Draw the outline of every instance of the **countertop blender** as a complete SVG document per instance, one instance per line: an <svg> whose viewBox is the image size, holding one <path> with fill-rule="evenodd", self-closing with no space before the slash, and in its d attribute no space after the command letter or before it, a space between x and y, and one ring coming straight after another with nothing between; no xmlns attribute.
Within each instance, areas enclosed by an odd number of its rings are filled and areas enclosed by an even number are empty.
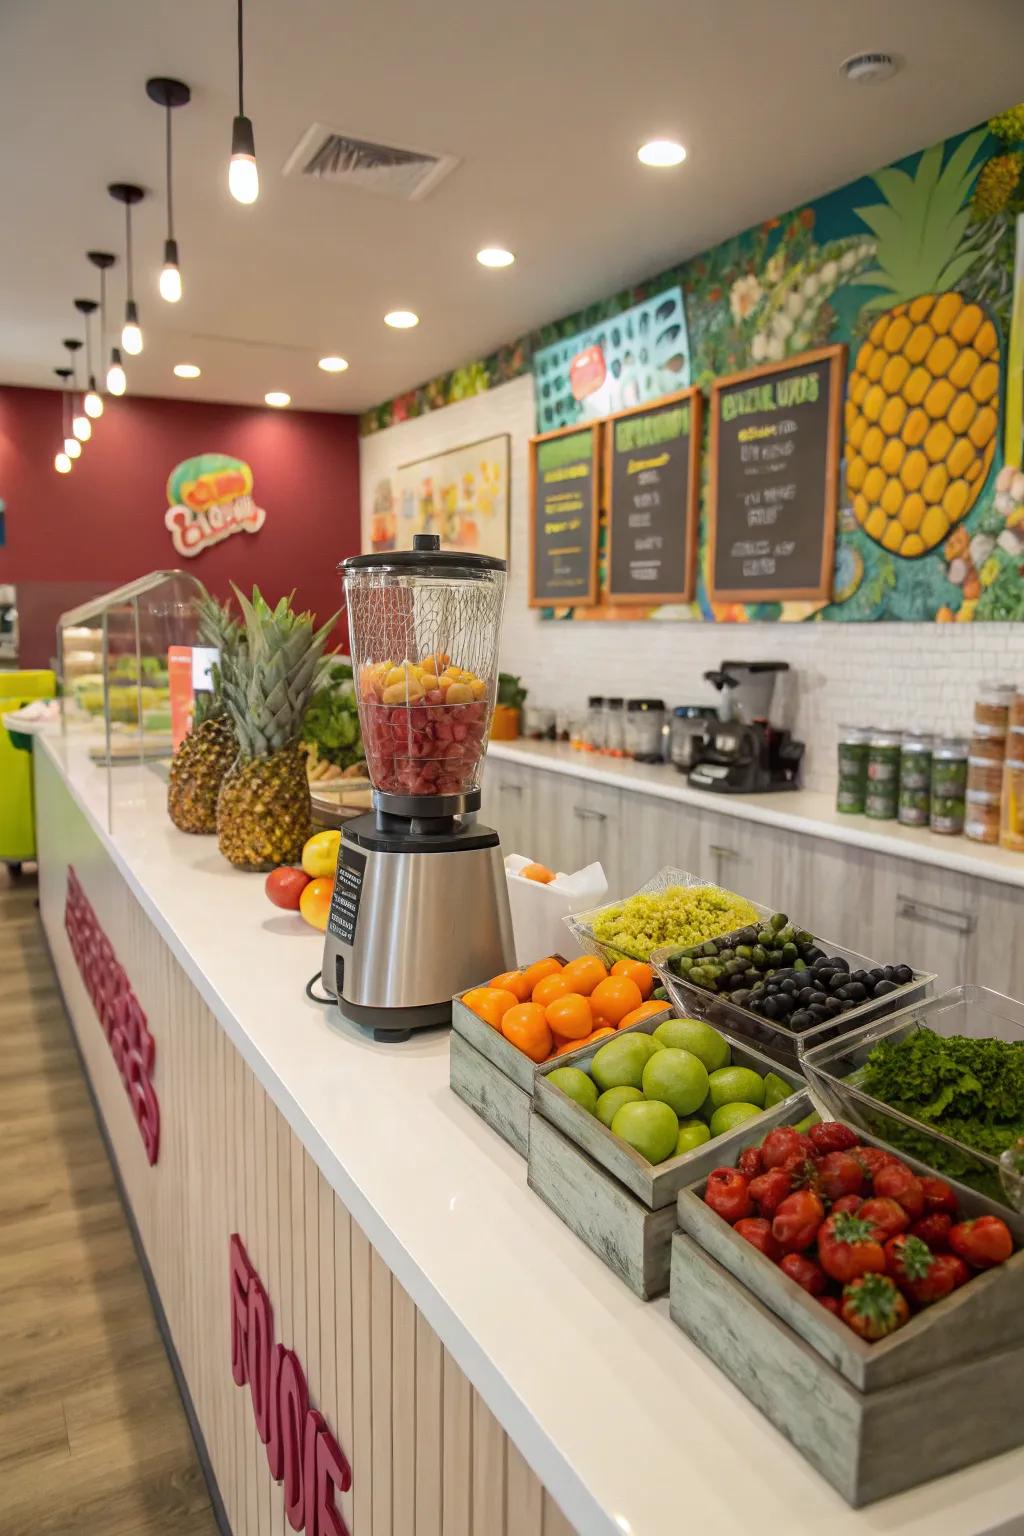
<svg viewBox="0 0 1024 1536"><path fill-rule="evenodd" d="M341 563L362 736L373 793L373 810L345 824L325 942L322 983L348 1018L373 1029L377 1038L405 1038L415 1028L450 1022L452 995L516 964L505 871L497 833L476 821L484 756L496 691L499 637L506 582L506 562L489 557L441 550L437 535L415 535L412 550L355 556Z"/></svg>

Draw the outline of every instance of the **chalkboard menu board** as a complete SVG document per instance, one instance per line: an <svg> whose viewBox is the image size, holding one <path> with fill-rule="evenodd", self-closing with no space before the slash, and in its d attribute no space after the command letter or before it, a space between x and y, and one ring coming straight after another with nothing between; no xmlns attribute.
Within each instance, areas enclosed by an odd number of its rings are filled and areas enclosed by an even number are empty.
<svg viewBox="0 0 1024 1536"><path fill-rule="evenodd" d="M599 459L602 425L599 421L582 428L571 427L530 439L530 606L593 605L597 599L597 561L599 501Z"/></svg>
<svg viewBox="0 0 1024 1536"><path fill-rule="evenodd" d="M713 601L829 600L832 589L838 486L840 410L846 348L835 346L794 356L780 363L715 380L711 394L709 527L709 591Z"/></svg>
<svg viewBox="0 0 1024 1536"><path fill-rule="evenodd" d="M609 417L606 427L606 489L609 535L607 595L618 604L688 602L694 597L699 509L700 389L694 388Z"/></svg>

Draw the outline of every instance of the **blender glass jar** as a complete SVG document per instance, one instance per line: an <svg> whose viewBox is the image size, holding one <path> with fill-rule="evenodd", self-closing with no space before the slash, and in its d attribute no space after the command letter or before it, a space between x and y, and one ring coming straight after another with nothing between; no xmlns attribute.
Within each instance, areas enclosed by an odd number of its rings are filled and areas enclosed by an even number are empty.
<svg viewBox="0 0 1024 1536"><path fill-rule="evenodd" d="M606 754L614 756L623 756L625 751L624 714L624 701L622 697L607 697L605 704L605 737L603 750Z"/></svg>
<svg viewBox="0 0 1024 1536"><path fill-rule="evenodd" d="M605 701L603 696L589 696L588 707L583 732L583 744L586 750L603 751L605 742Z"/></svg>
<svg viewBox="0 0 1024 1536"><path fill-rule="evenodd" d="M493 558L441 550L436 535L416 535L413 550L355 556L342 563L354 671L358 681L358 708L370 779L377 791L404 798L464 795L478 790L496 692L499 635L506 582L505 562Z"/></svg>

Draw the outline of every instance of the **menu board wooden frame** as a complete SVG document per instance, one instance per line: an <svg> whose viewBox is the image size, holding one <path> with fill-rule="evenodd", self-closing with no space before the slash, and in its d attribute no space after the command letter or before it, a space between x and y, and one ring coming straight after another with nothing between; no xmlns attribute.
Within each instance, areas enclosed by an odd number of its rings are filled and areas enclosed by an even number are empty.
<svg viewBox="0 0 1024 1536"><path fill-rule="evenodd" d="M829 601L832 593L839 492L840 435L847 349L845 342L804 352L780 361L716 378L711 385L709 458L707 587L711 602ZM742 382L787 374L822 361L828 361L829 404L825 469L823 547L819 583L812 587L793 589L740 588L720 589L715 587L715 571L718 511L718 475L719 399L721 391Z"/></svg>
<svg viewBox="0 0 1024 1536"><path fill-rule="evenodd" d="M608 537L607 569L609 585L605 594L609 600L621 605L648 606L654 604L692 602L695 596L700 517L700 454L703 425L703 395L699 385L694 386L609 415L605 419L604 479ZM613 568L612 549L614 534L613 495L614 423L624 417L653 413L665 407L685 401L691 402L691 419L689 437L687 499L683 510L686 520L684 589L672 592L615 592L611 586Z"/></svg>
<svg viewBox="0 0 1024 1536"><path fill-rule="evenodd" d="M561 606L577 607L594 606L598 601L598 566L601 493L602 438L604 417L591 420L529 437L529 589L528 606L532 608L549 608ZM592 475L593 493L591 514L589 578L586 594L563 598L548 596L538 596L536 588L536 545L537 445L556 438L577 434L590 430L593 434L592 455Z"/></svg>

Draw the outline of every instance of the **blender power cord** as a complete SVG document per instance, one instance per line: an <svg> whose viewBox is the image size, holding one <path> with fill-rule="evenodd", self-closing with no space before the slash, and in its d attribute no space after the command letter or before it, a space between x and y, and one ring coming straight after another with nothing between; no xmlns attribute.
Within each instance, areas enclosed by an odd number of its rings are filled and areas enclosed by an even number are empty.
<svg viewBox="0 0 1024 1536"><path fill-rule="evenodd" d="M330 995L324 996L317 995L313 990L315 984L321 980L321 973L319 970L310 978L305 987L305 993L308 999L316 1003L329 1006L336 1004L336 998Z"/></svg>

